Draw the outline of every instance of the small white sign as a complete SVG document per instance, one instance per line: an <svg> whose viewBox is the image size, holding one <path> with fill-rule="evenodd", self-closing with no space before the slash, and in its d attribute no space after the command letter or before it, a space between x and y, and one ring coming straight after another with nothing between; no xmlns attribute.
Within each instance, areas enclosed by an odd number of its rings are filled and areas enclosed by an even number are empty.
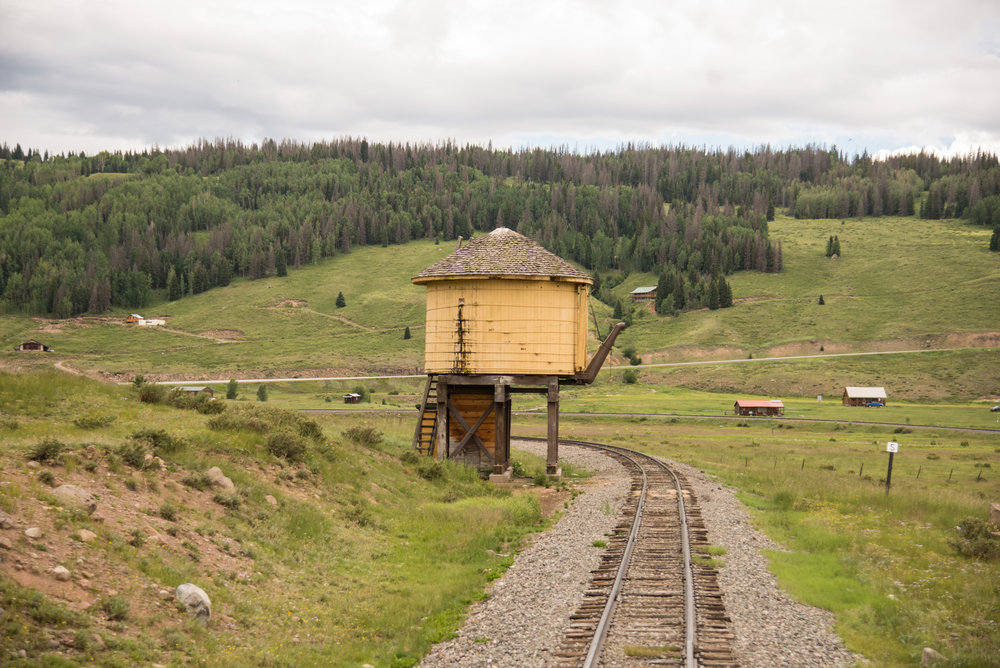
<svg viewBox="0 0 1000 668"><path fill-rule="evenodd" d="M889 441L887 444L887 452L892 453L897 453L899 446L898 442Z"/></svg>

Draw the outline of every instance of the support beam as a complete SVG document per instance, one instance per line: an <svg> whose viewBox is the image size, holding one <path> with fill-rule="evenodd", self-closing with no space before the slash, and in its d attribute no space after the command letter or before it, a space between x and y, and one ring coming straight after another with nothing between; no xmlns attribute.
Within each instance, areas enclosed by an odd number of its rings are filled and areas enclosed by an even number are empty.
<svg viewBox="0 0 1000 668"><path fill-rule="evenodd" d="M438 381L437 400L437 441L435 449L435 455L437 459L447 460L449 457L449 422L448 414L449 390L447 381L442 378Z"/></svg>
<svg viewBox="0 0 1000 668"><path fill-rule="evenodd" d="M503 474L508 466L509 453L508 402L507 389L508 385L498 382L494 387L494 409L495 431L494 459L493 474Z"/></svg>
<svg viewBox="0 0 1000 668"><path fill-rule="evenodd" d="M547 407L547 414L548 420L546 470L547 475L559 475L558 458L558 437L559 415L559 384L557 378L553 378L548 384Z"/></svg>

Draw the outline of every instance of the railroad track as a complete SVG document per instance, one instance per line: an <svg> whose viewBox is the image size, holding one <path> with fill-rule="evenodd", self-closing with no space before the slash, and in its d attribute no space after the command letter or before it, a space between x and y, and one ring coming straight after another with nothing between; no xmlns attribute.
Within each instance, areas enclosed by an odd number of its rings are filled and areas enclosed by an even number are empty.
<svg viewBox="0 0 1000 668"><path fill-rule="evenodd" d="M732 655L732 638L714 568L704 554L710 543L694 495L686 481L658 459L620 447L587 442L560 440L561 444L597 449L620 461L631 474L631 489L598 568L594 572L584 601L572 615L570 628L554 653L553 668L604 666L658 666L717 667L738 665Z"/></svg>

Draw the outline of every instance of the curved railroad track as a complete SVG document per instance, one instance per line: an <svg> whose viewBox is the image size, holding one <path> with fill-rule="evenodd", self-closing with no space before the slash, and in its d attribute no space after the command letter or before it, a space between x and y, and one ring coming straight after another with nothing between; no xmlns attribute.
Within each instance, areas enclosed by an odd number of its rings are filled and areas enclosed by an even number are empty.
<svg viewBox="0 0 1000 668"><path fill-rule="evenodd" d="M598 568L594 572L584 601L571 617L571 626L554 655L554 668L602 666L736 666L731 647L732 637L713 565L704 555L710 545L694 494L684 479L657 458L616 446L560 439L560 443L596 449L620 461L631 474L631 489Z"/></svg>

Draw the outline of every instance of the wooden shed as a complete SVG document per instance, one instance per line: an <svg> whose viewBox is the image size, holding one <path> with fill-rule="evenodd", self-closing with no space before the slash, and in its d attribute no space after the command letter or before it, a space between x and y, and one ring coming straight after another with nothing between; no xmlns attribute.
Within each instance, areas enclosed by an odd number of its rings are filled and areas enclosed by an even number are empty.
<svg viewBox="0 0 1000 668"><path fill-rule="evenodd" d="M744 416L778 416L783 415L784 411L783 401L777 400L737 400L734 405L734 410L737 415Z"/></svg>
<svg viewBox="0 0 1000 668"><path fill-rule="evenodd" d="M135 325L144 319L140 314L132 313L125 317L125 323Z"/></svg>
<svg viewBox="0 0 1000 668"><path fill-rule="evenodd" d="M22 342L14 350L21 351L29 351L52 352L52 348L33 339Z"/></svg>
<svg viewBox="0 0 1000 668"><path fill-rule="evenodd" d="M593 281L588 275L521 234L507 228L499 228L472 241L413 277L413 283L427 287L425 365L428 381L413 442L419 451L443 458L458 459L483 469L503 474L509 461L510 394L514 391L547 393L549 410L549 453L546 469L555 474L557 463L556 446L559 384L591 382L621 328L617 326L588 367L586 350L589 288Z"/></svg>
<svg viewBox="0 0 1000 668"><path fill-rule="evenodd" d="M630 297L633 302L637 302L652 301L656 299L658 287L656 286L640 286L630 292Z"/></svg>
<svg viewBox="0 0 1000 668"><path fill-rule="evenodd" d="M193 395L198 394L206 394L209 396L214 398L214 391L211 387L203 386L182 386L178 389L184 393Z"/></svg>
<svg viewBox="0 0 1000 668"><path fill-rule="evenodd" d="M849 386L845 388L842 397L842 403L846 406L865 406L870 403L876 402L886 406L887 400L887 396L884 387L861 387Z"/></svg>

